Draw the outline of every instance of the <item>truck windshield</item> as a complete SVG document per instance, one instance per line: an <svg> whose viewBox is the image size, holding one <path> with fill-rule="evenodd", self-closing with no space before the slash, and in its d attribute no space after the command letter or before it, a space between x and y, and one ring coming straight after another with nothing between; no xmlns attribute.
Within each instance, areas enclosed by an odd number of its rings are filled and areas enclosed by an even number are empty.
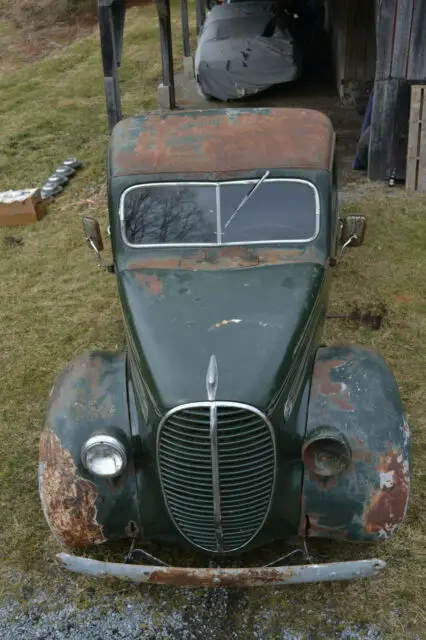
<svg viewBox="0 0 426 640"><path fill-rule="evenodd" d="M254 189L259 180L219 183L168 183L144 185L129 188L122 196L120 214L125 242L133 246L157 245L195 245L208 246L232 244L307 242L315 238L319 229L319 198L317 190L312 183L304 180L288 179L265 179Z"/></svg>

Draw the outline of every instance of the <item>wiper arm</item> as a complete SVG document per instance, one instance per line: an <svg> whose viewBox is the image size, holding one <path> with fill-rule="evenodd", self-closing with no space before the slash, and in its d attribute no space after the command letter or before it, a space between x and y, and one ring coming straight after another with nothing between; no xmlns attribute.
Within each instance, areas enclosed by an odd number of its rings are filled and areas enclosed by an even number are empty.
<svg viewBox="0 0 426 640"><path fill-rule="evenodd" d="M246 203L249 199L254 193L261 185L264 181L270 174L270 172L268 169L263 176L258 180L243 198L227 222L224 227L226 229L237 214Z"/></svg>

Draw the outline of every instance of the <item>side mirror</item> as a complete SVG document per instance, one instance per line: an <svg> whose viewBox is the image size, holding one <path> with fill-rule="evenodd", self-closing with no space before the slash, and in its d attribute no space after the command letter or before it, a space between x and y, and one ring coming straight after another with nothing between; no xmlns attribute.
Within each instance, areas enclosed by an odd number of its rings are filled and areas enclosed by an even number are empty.
<svg viewBox="0 0 426 640"><path fill-rule="evenodd" d="M101 268L110 273L114 273L114 265L105 265L101 257L100 253L104 248L99 222L95 219L84 215L83 220L83 227L87 243L96 253L99 265Z"/></svg>
<svg viewBox="0 0 426 640"><path fill-rule="evenodd" d="M359 215L349 215L340 221L340 245L341 243L340 258L341 258L345 250L349 246L359 246L363 244L365 237L367 222L365 216Z"/></svg>
<svg viewBox="0 0 426 640"><path fill-rule="evenodd" d="M99 223L96 219L84 215L83 220L83 226L86 238L87 243L98 253L102 251L104 247Z"/></svg>
<svg viewBox="0 0 426 640"><path fill-rule="evenodd" d="M359 246L363 244L365 237L367 221L365 216L359 215L348 215L342 220L341 231L341 244L343 247L352 246Z"/></svg>

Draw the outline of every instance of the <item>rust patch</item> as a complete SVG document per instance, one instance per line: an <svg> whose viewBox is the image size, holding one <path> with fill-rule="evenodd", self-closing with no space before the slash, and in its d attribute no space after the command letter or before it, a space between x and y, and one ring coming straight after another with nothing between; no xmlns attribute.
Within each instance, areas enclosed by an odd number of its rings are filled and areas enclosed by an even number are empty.
<svg viewBox="0 0 426 640"><path fill-rule="evenodd" d="M385 538L392 536L396 528L404 519L407 505L409 489L408 462L400 452L392 451L380 459L380 463L378 469L380 477L380 488L373 493L371 501L365 513L365 527L368 532L378 534Z"/></svg>
<svg viewBox="0 0 426 640"><path fill-rule="evenodd" d="M342 383L338 382L333 382L331 379L331 373L333 370L345 365L345 361L341 360L326 360L328 361L318 362L315 364L314 375L312 383L318 393L322 395L333 395L340 394L342 390Z"/></svg>
<svg viewBox="0 0 426 640"><path fill-rule="evenodd" d="M156 250L156 252L129 263L127 267L130 271L147 269L156 270L194 270L212 271L224 269L235 269L292 263L321 263L321 255L315 247L310 247L306 249L295 249L271 248L261 249L243 246L206 248L184 255L180 252L172 256L165 256L161 250ZM142 276L143 281L147 283L146 276Z"/></svg>
<svg viewBox="0 0 426 640"><path fill-rule="evenodd" d="M165 114L152 113L142 117L124 120L117 126L112 139L112 175L175 173L208 173L219 172L225 174L236 171L252 171L261 168L285 168L330 169L333 144L333 128L328 118L318 111L299 109L223 109ZM124 146L121 142L122 137L133 142Z"/></svg>
<svg viewBox="0 0 426 640"><path fill-rule="evenodd" d="M346 411L355 411L355 407L351 404L349 391L344 383L332 380L331 375L334 370L345 365L347 361L341 360L326 360L328 361L316 362L312 382L312 386L318 394L332 398L335 403L340 408Z"/></svg>
<svg viewBox="0 0 426 640"><path fill-rule="evenodd" d="M373 455L372 451L366 447L365 441L360 438L358 435L350 439L350 443L352 454L352 462L363 462L367 464L372 464Z"/></svg>
<svg viewBox="0 0 426 640"><path fill-rule="evenodd" d="M90 545L102 543L106 541L102 531L102 526L97 521L97 510L96 506L97 492L95 485L90 481L80 478L76 474L76 468L72 455L62 447L58 437L47 427L42 434L40 442L40 493L44 512L47 520L53 532L64 545L71 547L84 547Z"/></svg>
<svg viewBox="0 0 426 640"><path fill-rule="evenodd" d="M166 584L174 586L207 587L223 587L235 585L235 575L225 572L199 569L193 570L170 567L165 571L153 571L149 578L149 583L160 584ZM258 586L270 584L276 582L282 582L284 579L292 577L293 573L292 569L278 571L272 568L266 572L264 568L248 568L246 569L240 569L238 573L238 585L242 587Z"/></svg>
<svg viewBox="0 0 426 640"><path fill-rule="evenodd" d="M155 274L151 275L142 273L136 273L135 277L140 284L141 284L143 288L147 290L152 294L156 296L159 296L163 294L163 284Z"/></svg>
<svg viewBox="0 0 426 640"><path fill-rule="evenodd" d="M61 397L71 393L75 398L70 409L73 419L78 423L89 420L94 421L101 419L111 418L116 410L102 373L102 359L96 356L88 359L86 355L74 359L58 376L51 391L48 409L49 413L56 413L61 410Z"/></svg>
<svg viewBox="0 0 426 640"><path fill-rule="evenodd" d="M344 398L336 397L334 401L342 410L347 411L354 411L354 406L347 402Z"/></svg>

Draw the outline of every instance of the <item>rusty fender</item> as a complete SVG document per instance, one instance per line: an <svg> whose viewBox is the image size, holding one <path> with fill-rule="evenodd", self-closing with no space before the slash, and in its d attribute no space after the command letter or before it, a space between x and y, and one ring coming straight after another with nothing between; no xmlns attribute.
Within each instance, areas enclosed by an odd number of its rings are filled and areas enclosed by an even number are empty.
<svg viewBox="0 0 426 640"><path fill-rule="evenodd" d="M61 553L57 557L62 566L71 571L93 577L112 577L122 580L136 583L161 584L185 587L241 587L274 586L329 581L345 581L360 578L374 577L386 566L386 562L378 559L294 566L248 568L234 568L216 569L165 567L113 563L98 561L82 557Z"/></svg>
<svg viewBox="0 0 426 640"><path fill-rule="evenodd" d="M345 539L357 542L374 542L391 537L404 519L407 509L410 481L410 436L396 381L383 359L374 351L359 346L337 347L318 349L313 374L307 424L307 437L320 427L329 427L339 430L345 437L351 448L351 460L348 468L337 476L322 478L306 470L304 476L300 533L305 532L308 536Z"/></svg>
<svg viewBox="0 0 426 640"><path fill-rule="evenodd" d="M82 547L128 537L130 530L133 536L139 532L139 518L136 481L130 443L131 438L126 395L126 354L113 354L98 352L91 352L72 361L58 377L51 392L46 419L46 425L40 440L39 489L43 512L52 531L60 542L69 547ZM85 441L95 433L109 434L120 438L127 448L128 464L122 476L116 480L106 480L93 477L81 464L81 448Z"/></svg>

